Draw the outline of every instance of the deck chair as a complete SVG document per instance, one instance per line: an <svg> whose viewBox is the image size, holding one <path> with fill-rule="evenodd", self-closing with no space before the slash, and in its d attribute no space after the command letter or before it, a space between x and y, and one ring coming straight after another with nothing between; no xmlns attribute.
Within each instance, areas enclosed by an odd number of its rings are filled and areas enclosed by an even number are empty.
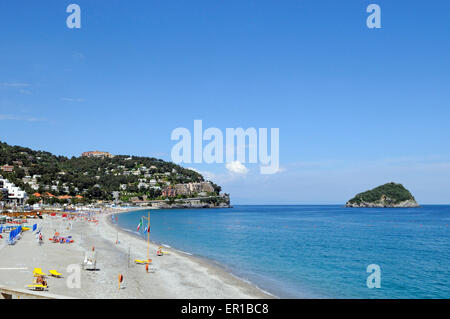
<svg viewBox="0 0 450 319"><path fill-rule="evenodd" d="M43 273L41 268L34 268L33 275L36 277L41 276L45 276L48 274Z"/></svg>
<svg viewBox="0 0 450 319"><path fill-rule="evenodd" d="M62 276L63 275L55 270L49 270L50 276L56 277L57 278L61 278Z"/></svg>

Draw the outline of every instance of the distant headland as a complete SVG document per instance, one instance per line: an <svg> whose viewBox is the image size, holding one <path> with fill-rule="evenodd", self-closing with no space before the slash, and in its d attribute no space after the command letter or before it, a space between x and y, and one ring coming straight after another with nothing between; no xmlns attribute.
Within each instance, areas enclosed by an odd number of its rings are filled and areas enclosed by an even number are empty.
<svg viewBox="0 0 450 319"><path fill-rule="evenodd" d="M366 191L358 194L346 203L346 207L418 207L420 206L410 192L401 184L391 182L377 187L371 190Z"/></svg>

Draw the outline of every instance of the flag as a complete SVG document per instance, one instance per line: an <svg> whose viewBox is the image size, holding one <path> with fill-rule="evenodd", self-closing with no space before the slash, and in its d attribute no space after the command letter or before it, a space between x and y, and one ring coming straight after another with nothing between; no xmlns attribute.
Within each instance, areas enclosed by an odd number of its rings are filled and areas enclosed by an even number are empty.
<svg viewBox="0 0 450 319"><path fill-rule="evenodd" d="M139 231L140 227L142 226L143 222L142 217L137 227L137 231Z"/></svg>
<svg viewBox="0 0 450 319"><path fill-rule="evenodd" d="M145 229L145 232L149 233L150 231L150 225L147 225Z"/></svg>

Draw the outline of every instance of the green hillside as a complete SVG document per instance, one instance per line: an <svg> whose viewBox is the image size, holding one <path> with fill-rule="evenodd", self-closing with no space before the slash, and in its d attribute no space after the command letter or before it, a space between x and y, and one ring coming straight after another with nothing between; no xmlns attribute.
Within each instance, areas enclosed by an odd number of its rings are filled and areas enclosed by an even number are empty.
<svg viewBox="0 0 450 319"><path fill-rule="evenodd" d="M49 192L54 195L81 195L86 198L100 200L111 200L113 191L120 191L128 197L135 196L145 196L149 199L158 198L161 194L161 190L168 186L181 183L198 182L204 181L203 176L195 171L187 169L173 163L154 158L122 155L118 155L111 158L97 158L56 156L48 152L32 150L28 148L19 146L13 146L0 142L0 165L10 164L14 166L14 172L0 172L1 175L23 189L29 194ZM36 184L30 184L27 180L36 176ZM212 183L216 193L220 193L220 187ZM152 182L152 187L138 187L146 184ZM122 190L120 185L126 185L126 191Z"/></svg>

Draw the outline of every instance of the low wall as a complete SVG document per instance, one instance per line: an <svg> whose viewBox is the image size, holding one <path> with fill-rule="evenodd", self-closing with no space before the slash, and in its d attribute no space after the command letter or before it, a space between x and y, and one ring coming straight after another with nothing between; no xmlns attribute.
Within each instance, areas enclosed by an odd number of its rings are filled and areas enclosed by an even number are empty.
<svg viewBox="0 0 450 319"><path fill-rule="evenodd" d="M54 294L50 294L46 292L37 292L24 289L19 289L7 287L0 285L0 299L73 299L73 298L65 296L56 295Z"/></svg>

